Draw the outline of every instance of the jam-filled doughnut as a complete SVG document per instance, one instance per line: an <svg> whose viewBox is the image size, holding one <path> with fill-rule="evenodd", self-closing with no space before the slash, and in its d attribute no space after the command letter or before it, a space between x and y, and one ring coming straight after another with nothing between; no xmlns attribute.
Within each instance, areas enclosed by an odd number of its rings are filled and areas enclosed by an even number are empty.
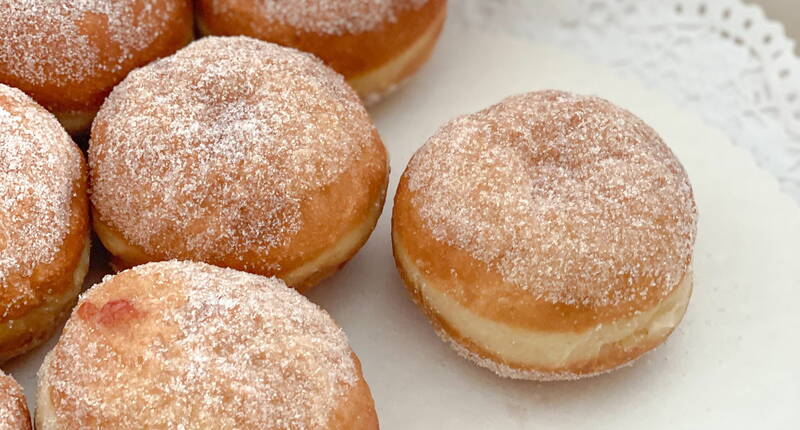
<svg viewBox="0 0 800 430"><path fill-rule="evenodd" d="M0 0L0 82L21 89L54 114L71 134L78 134L88 131L91 122L107 94L133 69L174 52L193 38L192 0Z"/></svg>
<svg viewBox="0 0 800 430"><path fill-rule="evenodd" d="M414 155L402 177L396 194L393 219L393 244L397 265L414 300L431 319L437 332L461 354L505 377L541 380L572 379L607 371L628 363L663 342L683 317L692 289L691 263L696 230L696 210L692 190L682 165L654 130L634 115L602 99L554 91L544 91L511 97L496 105L447 123Z"/></svg>
<svg viewBox="0 0 800 430"><path fill-rule="evenodd" d="M276 275L294 287L305 289L330 274L350 258L366 241L382 210L388 176L387 155L378 134L359 98L340 76L309 54L246 37L209 37L200 40L172 56L132 72L110 95L93 125L89 152L95 229L119 268L156 260L181 259L200 261L264 275Z"/></svg>
<svg viewBox="0 0 800 430"><path fill-rule="evenodd" d="M54 349L48 354L39 373L36 428L42 430L101 428L106 429L332 429L377 430L378 424L373 402L358 361L344 334L328 314L279 280L199 263L172 261L146 264L104 279L82 296Z"/></svg>
<svg viewBox="0 0 800 430"><path fill-rule="evenodd" d="M19 90L0 84L0 362L30 350L48 338L58 324L66 318L80 291L88 266L90 245L86 165L80 150L52 115Z"/></svg>
<svg viewBox="0 0 800 430"><path fill-rule="evenodd" d="M0 371L0 430L31 430L31 419L22 387L10 376Z"/></svg>
<svg viewBox="0 0 800 430"><path fill-rule="evenodd" d="M224 35L246 35L313 53L345 77L348 81L367 102L375 101L413 74L430 56L445 21L446 0L302 0L298 1L266 0L200 0L197 4L197 19L200 30L205 34Z"/></svg>

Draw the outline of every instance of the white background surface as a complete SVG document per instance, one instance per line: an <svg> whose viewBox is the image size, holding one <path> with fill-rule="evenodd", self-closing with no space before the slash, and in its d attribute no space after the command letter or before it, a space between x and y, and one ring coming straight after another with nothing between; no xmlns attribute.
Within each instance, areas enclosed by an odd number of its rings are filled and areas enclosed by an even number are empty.
<svg viewBox="0 0 800 430"><path fill-rule="evenodd" d="M730 145L723 134L709 128L633 82L621 80L604 69L545 46L499 36L471 33L451 24L432 62L403 90L372 111L390 153L393 168L386 210L369 242L344 270L312 291L311 299L327 309L344 328L363 364L384 429L619 429L632 428L673 429L796 428L800 418L800 367L796 366L800 349L800 314L795 310L800 296L800 270L795 266L800 250L800 211L769 174L757 168L745 150ZM684 322L666 344L630 368L589 380L546 384L504 380L459 358L439 341L420 312L410 303L392 262L389 234L391 198L402 170L414 150L443 123L458 114L476 111L510 94L542 88L558 88L602 95L636 112L658 130L686 166L695 190L701 218L695 255L695 293ZM35 392L35 371L51 343L5 366L25 387L31 403Z"/></svg>

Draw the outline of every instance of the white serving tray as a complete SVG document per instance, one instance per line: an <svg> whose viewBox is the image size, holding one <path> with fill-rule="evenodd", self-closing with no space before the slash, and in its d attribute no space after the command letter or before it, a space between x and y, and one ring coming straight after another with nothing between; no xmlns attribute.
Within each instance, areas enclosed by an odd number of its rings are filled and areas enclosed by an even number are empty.
<svg viewBox="0 0 800 430"><path fill-rule="evenodd" d="M787 195L781 193L774 178L757 167L745 151L731 145L725 135L670 104L665 97L555 48L449 25L431 62L403 89L371 110L391 156L393 169L386 209L373 236L362 250L342 271L313 290L310 298L329 311L345 330L362 362L384 429L731 429L738 428L795 429L800 427L800 254L800 210ZM538 383L504 380L461 359L436 337L423 316L409 301L393 263L389 233L392 199L397 181L412 153L443 123L456 115L476 111L512 94L544 88L556 88L603 96L637 113L657 129L686 166L695 191L700 217L695 256L695 290L685 321L665 344L632 366L598 378L574 382ZM57 339L3 366L24 385L30 405L35 405L35 375L44 355ZM107 272L103 251L96 248L89 286Z"/></svg>

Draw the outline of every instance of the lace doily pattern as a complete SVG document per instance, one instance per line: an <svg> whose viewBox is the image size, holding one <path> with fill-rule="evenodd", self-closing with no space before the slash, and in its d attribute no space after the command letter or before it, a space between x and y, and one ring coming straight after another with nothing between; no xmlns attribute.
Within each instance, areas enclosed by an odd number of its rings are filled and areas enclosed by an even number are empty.
<svg viewBox="0 0 800 430"><path fill-rule="evenodd" d="M638 78L647 85L668 94L681 106L695 111L711 124L726 132L733 142L749 149L759 164L777 177L783 189L800 204L800 59L795 54L793 41L787 37L782 25L767 18L761 8L735 0L462 0L453 3L452 15L467 24L566 47L597 62L606 64L622 75Z"/></svg>

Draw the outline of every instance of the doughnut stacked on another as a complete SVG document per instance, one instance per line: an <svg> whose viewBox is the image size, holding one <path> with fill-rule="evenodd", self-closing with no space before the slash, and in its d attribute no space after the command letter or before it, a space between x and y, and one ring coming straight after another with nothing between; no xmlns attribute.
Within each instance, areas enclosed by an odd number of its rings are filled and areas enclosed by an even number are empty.
<svg viewBox="0 0 800 430"><path fill-rule="evenodd" d="M414 73L430 56L444 23L446 14L446 0L339 0L335 1L315 0L285 1L277 0L199 0L197 18L199 29L205 34L224 35L244 35L292 47L315 54L344 77L368 103L376 101Z"/></svg>
<svg viewBox="0 0 800 430"><path fill-rule="evenodd" d="M28 409L23 389L11 376L7 375L0 371L0 430L31 430L31 418Z"/></svg>
<svg viewBox="0 0 800 430"><path fill-rule="evenodd" d="M93 124L89 151L95 231L113 256L116 267L129 267L149 261L176 259L194 260L280 278L302 291L341 267L366 242L382 210L388 178L387 153L360 99L340 76L310 54L245 37L207 37L171 56L132 72L110 95Z"/></svg>
<svg viewBox="0 0 800 430"><path fill-rule="evenodd" d="M71 134L87 132L92 120L107 94L133 69L170 54L191 41L193 37L192 0L0 0L0 82L21 89L54 114Z"/></svg>
<svg viewBox="0 0 800 430"><path fill-rule="evenodd" d="M90 245L86 166L80 150L52 115L19 90L0 84L0 362L26 352L46 340L67 316L78 295L88 268Z"/></svg>
<svg viewBox="0 0 800 430"><path fill-rule="evenodd" d="M655 131L634 115L602 99L546 90L513 97L480 112L455 119L442 127L413 157L401 179L395 199L393 219L393 243L397 265L414 300L430 318L438 334L463 355L505 377L540 380L573 379L611 370L627 363L663 342L682 319L692 290L691 262L696 229L696 210L692 190L683 167Z"/></svg>
<svg viewBox="0 0 800 430"><path fill-rule="evenodd" d="M326 429L377 430L378 423L371 394L344 333L325 312L279 280L198 263L172 261L146 264L107 278L83 295L55 348L48 355L40 369L36 424L38 430L58 430L96 428L125 430L130 429Z"/></svg>

